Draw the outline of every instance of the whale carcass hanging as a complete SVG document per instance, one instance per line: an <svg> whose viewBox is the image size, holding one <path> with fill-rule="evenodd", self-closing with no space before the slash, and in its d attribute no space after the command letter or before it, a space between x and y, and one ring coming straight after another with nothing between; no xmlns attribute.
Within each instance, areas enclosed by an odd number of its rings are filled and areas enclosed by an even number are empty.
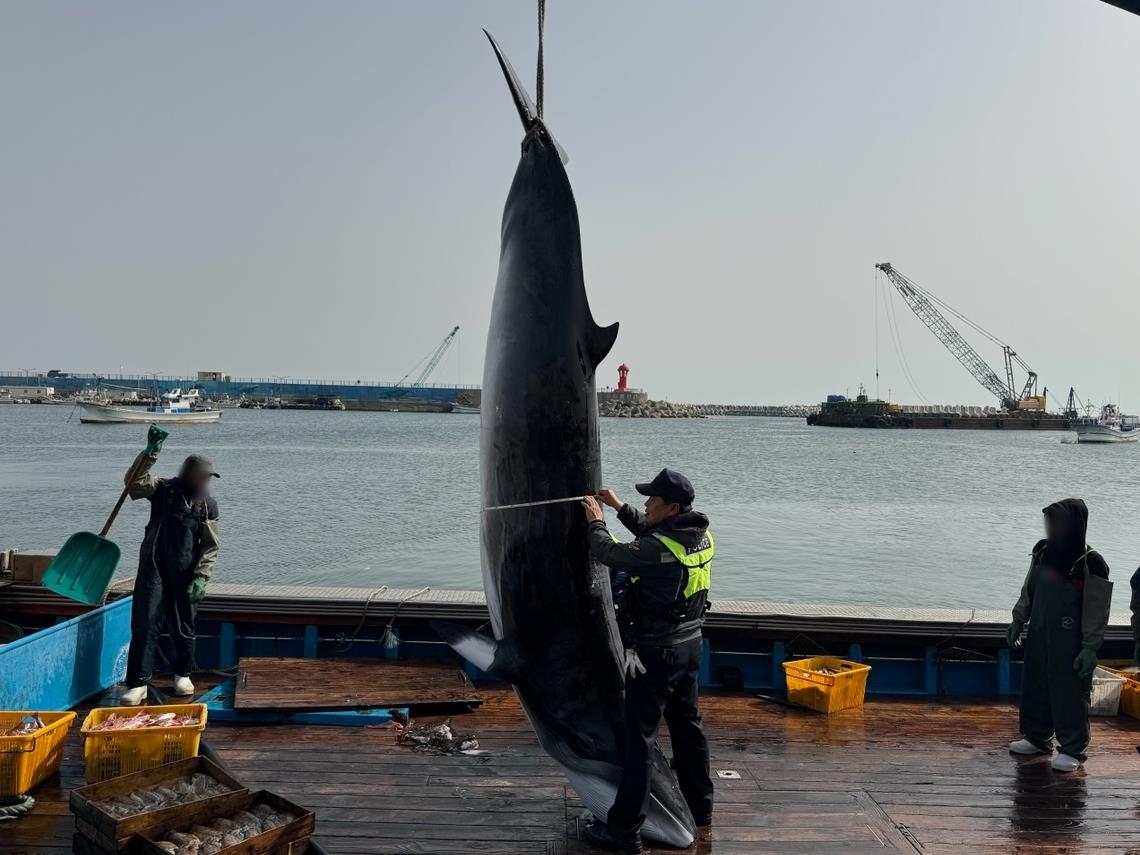
<svg viewBox="0 0 1140 855"><path fill-rule="evenodd" d="M452 626L436 627L455 649L475 665L512 683L544 749L563 767L572 785L593 814L604 819L613 801L620 775L624 682L619 660L623 652L613 615L608 571L591 560L586 547L584 514L575 497L596 493L601 483L595 370L614 344L618 326L598 327L590 313L584 285L577 209L561 151L498 45L488 33L524 127L521 155L502 218L500 262L488 335L481 402L482 572L495 639ZM652 778L652 799L643 835L681 848L691 845L696 826L664 758L657 750Z"/></svg>

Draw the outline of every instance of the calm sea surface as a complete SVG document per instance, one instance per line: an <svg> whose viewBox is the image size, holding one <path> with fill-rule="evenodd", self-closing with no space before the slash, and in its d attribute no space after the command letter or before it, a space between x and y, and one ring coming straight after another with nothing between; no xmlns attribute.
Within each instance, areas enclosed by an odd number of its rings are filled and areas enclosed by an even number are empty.
<svg viewBox="0 0 1140 855"><path fill-rule="evenodd" d="M714 595L754 600L946 607L1007 608L1016 597L1031 546L1040 535L1040 509L1052 500L1075 494L1091 506L1090 541L1106 556L1118 585L1117 608L1126 607L1126 580L1140 560L1140 446L1077 446L1066 433L898 432L810 428L797 419L724 418L692 421L602 420L604 481L630 502L638 498L631 485L667 465L689 474L718 537ZM174 426L156 471L172 475L184 455L198 450L212 456L224 478L215 485L222 513L223 543L215 578L223 581L479 589L477 416L228 410L218 425ZM69 406L3 405L0 409L0 548L55 549L75 530L98 530L117 497L121 476L145 441L145 426L81 426ZM131 571L146 516L145 502L126 507L111 533L124 549L121 571Z"/></svg>

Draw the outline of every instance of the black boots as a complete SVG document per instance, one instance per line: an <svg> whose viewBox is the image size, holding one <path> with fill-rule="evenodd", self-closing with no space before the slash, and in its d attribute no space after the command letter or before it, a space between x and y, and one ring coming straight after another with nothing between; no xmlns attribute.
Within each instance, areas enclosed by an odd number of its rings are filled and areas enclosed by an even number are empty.
<svg viewBox="0 0 1140 855"><path fill-rule="evenodd" d="M593 846L604 851L622 853L626 855L639 855L644 852L640 839L640 835L636 833L630 838L617 838L610 833L605 823L596 820L585 828L585 839Z"/></svg>

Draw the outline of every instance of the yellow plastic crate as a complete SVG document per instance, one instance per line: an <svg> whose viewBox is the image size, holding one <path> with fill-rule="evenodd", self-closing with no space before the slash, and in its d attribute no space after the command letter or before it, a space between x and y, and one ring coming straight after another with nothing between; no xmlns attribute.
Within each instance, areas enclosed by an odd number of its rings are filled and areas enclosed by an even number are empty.
<svg viewBox="0 0 1140 855"><path fill-rule="evenodd" d="M65 740L69 729L76 716L75 712L39 712L46 726L34 733L22 736L0 736L0 797L25 794L44 779L58 771L61 762ZM0 711L0 733L8 730L20 723L23 718L36 713L17 711Z"/></svg>
<svg viewBox="0 0 1140 855"><path fill-rule="evenodd" d="M1137 663L1129 659L1120 659L1118 660L1104 660L1097 662L1099 666L1123 678L1125 682L1121 689L1120 712L1133 718L1140 719L1140 674L1123 670L1135 667Z"/></svg>
<svg viewBox="0 0 1140 855"><path fill-rule="evenodd" d="M830 713L862 705L864 701L867 679L871 670L870 666L833 657L815 657L806 659L784 662L788 701L824 713ZM834 670L835 674L817 673L824 668Z"/></svg>
<svg viewBox="0 0 1140 855"><path fill-rule="evenodd" d="M140 707L95 708L88 715L82 725L87 783L93 783L197 756L201 735L206 726L207 708L205 703ZM129 730L92 731L92 728L108 719L113 714L128 717L144 710L153 714L171 713L194 716L199 724L184 726L144 728Z"/></svg>

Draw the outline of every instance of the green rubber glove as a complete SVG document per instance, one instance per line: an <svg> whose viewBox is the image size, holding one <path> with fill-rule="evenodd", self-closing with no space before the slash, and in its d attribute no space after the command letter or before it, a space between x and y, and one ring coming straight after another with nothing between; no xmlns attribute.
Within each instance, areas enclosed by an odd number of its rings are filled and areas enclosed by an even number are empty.
<svg viewBox="0 0 1140 855"><path fill-rule="evenodd" d="M1140 664L1140 639L1136 643L1134 653L1134 659L1139 666Z"/></svg>
<svg viewBox="0 0 1140 855"><path fill-rule="evenodd" d="M149 456L157 456L161 449L163 442L168 437L169 432L155 424L151 424L148 430L148 443L144 452Z"/></svg>
<svg viewBox="0 0 1140 855"><path fill-rule="evenodd" d="M1007 645L1012 649L1016 648L1024 627L1020 621L1014 620L1009 625L1007 629Z"/></svg>
<svg viewBox="0 0 1140 855"><path fill-rule="evenodd" d="M188 595L189 601L192 605L196 605L202 602L205 598L208 581L207 577L195 575L188 589Z"/></svg>
<svg viewBox="0 0 1140 855"><path fill-rule="evenodd" d="M1097 651L1086 647L1081 649L1073 663L1073 667L1079 677L1084 678L1090 677L1097 665Z"/></svg>

